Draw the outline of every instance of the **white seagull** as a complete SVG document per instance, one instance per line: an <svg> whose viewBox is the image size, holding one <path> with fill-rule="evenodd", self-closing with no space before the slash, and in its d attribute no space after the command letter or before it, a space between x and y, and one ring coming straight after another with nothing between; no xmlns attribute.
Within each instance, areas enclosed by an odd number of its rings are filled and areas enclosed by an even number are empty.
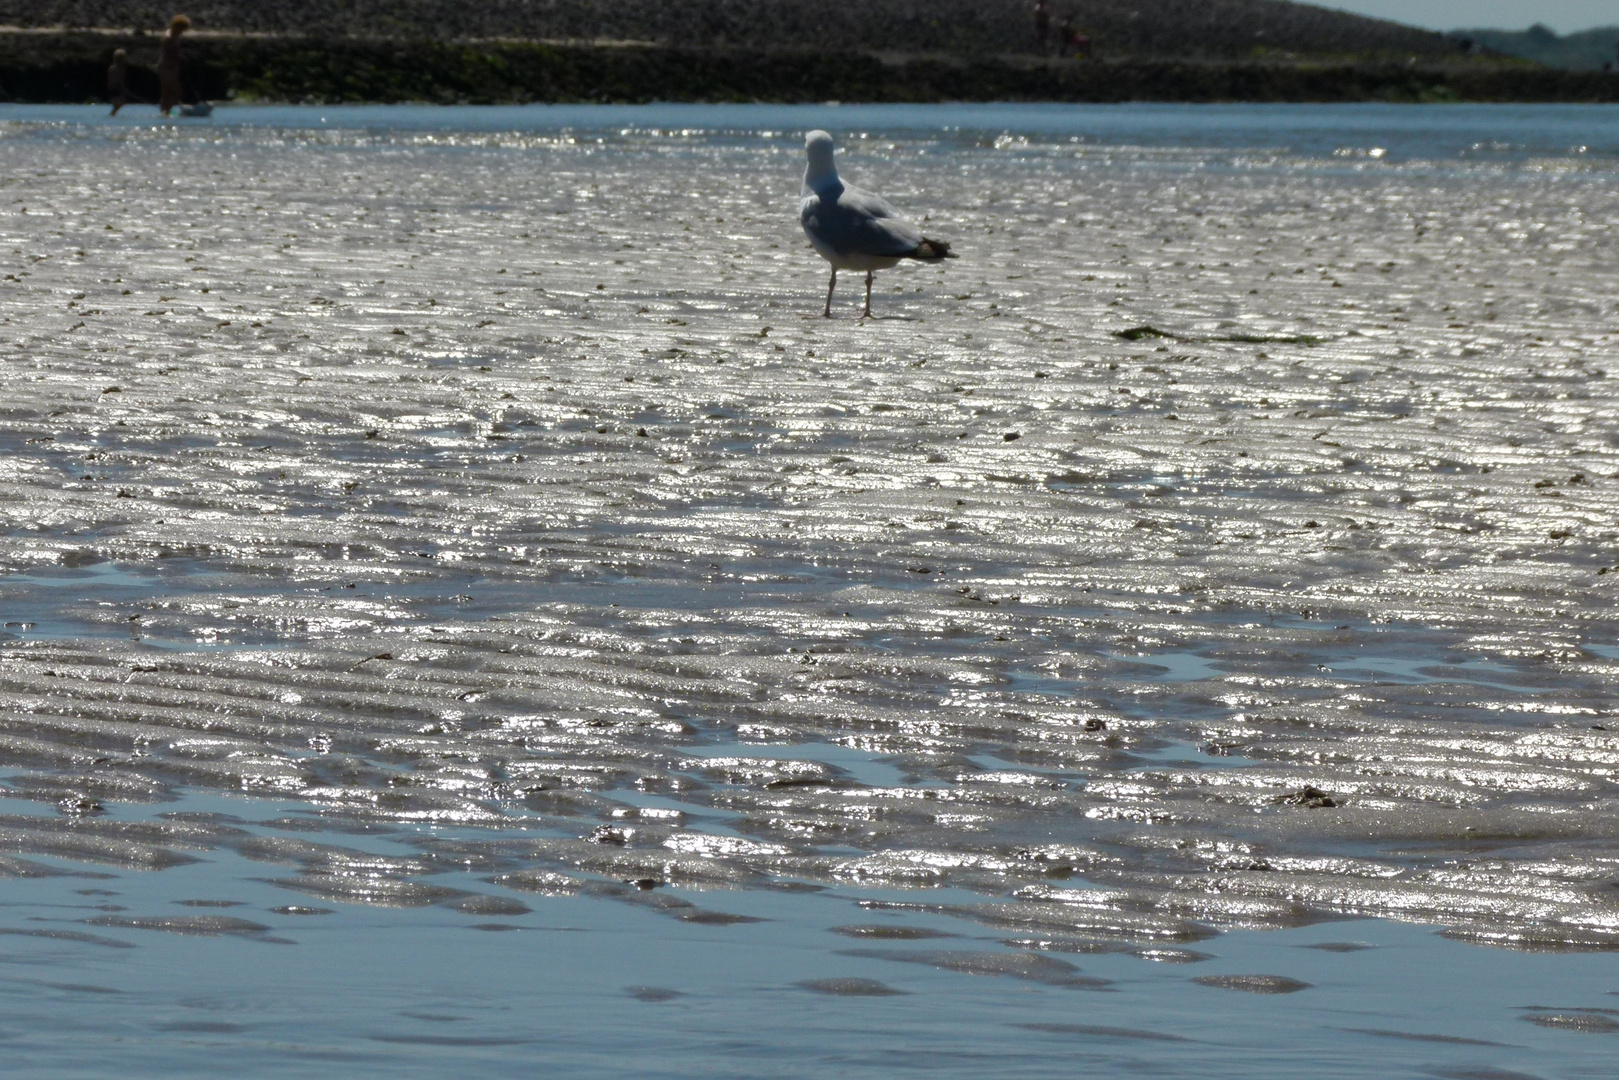
<svg viewBox="0 0 1619 1080"><path fill-rule="evenodd" d="M884 199L841 180L835 167L833 138L826 131L814 130L805 137L808 163L803 182L800 216L802 226L815 250L832 265L824 317L831 317L831 305L838 269L865 271L865 307L861 318L871 317L871 291L874 271L894 267L902 258L933 262L954 257L947 242L925 238L917 226L900 216Z"/></svg>

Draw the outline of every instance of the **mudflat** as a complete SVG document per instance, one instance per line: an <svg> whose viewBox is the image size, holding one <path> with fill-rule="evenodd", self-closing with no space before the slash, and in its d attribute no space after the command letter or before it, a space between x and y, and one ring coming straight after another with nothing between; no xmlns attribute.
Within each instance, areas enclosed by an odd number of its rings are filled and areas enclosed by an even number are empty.
<svg viewBox="0 0 1619 1080"><path fill-rule="evenodd" d="M1615 947L1615 502L1616 113L1606 110L1198 110L863 113L860 109L458 113L223 110L208 122L99 124L69 110L0 113L5 280L0 703L8 871L96 873L152 902L76 913L99 939L174 949L262 949L321 930L269 903L517 918L613 906L706 934L749 935L774 896L818 896L831 926L904 916L996 943L988 953L901 927L867 950L826 934L842 966L781 973L791 1001L908 1009L918 986L995 974L1020 993L1110 997L1122 963L1207 960L1236 928L1309 928L1327 945L1294 970L1223 969L1187 991L1212 1010L1306 1003L1361 953L1314 923L1374 915L1516 949L1605 950ZM878 189L960 253L950 265L880 273L868 322L850 298L820 319L824 272L795 222L803 127L836 131L847 176ZM1028 1020L1035 1048L1151 1028L1117 1014ZM1590 1039L1606 1014L1583 998L1567 1023L1529 1014L1507 1041ZM628 974L637 1008L685 1009L678 985ZM1463 1049L1487 1031L1439 1032Z"/></svg>

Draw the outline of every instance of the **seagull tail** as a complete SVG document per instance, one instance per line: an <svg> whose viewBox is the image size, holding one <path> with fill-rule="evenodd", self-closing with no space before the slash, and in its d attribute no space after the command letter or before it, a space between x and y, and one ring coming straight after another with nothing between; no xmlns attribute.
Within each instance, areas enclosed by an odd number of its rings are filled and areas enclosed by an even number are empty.
<svg viewBox="0 0 1619 1080"><path fill-rule="evenodd" d="M948 242L925 238L921 242L907 257L923 261L935 261L957 257L951 250L951 246Z"/></svg>

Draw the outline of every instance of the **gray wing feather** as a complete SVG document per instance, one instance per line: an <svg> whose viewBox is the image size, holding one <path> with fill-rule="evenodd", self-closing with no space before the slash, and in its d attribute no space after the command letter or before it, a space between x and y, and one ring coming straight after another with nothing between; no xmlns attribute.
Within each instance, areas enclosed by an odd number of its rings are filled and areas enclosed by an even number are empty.
<svg viewBox="0 0 1619 1080"><path fill-rule="evenodd" d="M902 257L915 251L923 241L923 234L915 225L897 215L892 207L881 197L846 184L841 187L806 193L801 204L801 222L806 232L841 254Z"/></svg>

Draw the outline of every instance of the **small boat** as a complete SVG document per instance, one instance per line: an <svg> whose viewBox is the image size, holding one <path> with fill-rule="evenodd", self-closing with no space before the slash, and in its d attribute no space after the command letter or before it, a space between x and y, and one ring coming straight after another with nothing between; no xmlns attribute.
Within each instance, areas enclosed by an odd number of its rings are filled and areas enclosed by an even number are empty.
<svg viewBox="0 0 1619 1080"><path fill-rule="evenodd" d="M213 103L206 101L201 101L193 104L184 104L179 107L179 115L185 117L209 117L214 109Z"/></svg>

